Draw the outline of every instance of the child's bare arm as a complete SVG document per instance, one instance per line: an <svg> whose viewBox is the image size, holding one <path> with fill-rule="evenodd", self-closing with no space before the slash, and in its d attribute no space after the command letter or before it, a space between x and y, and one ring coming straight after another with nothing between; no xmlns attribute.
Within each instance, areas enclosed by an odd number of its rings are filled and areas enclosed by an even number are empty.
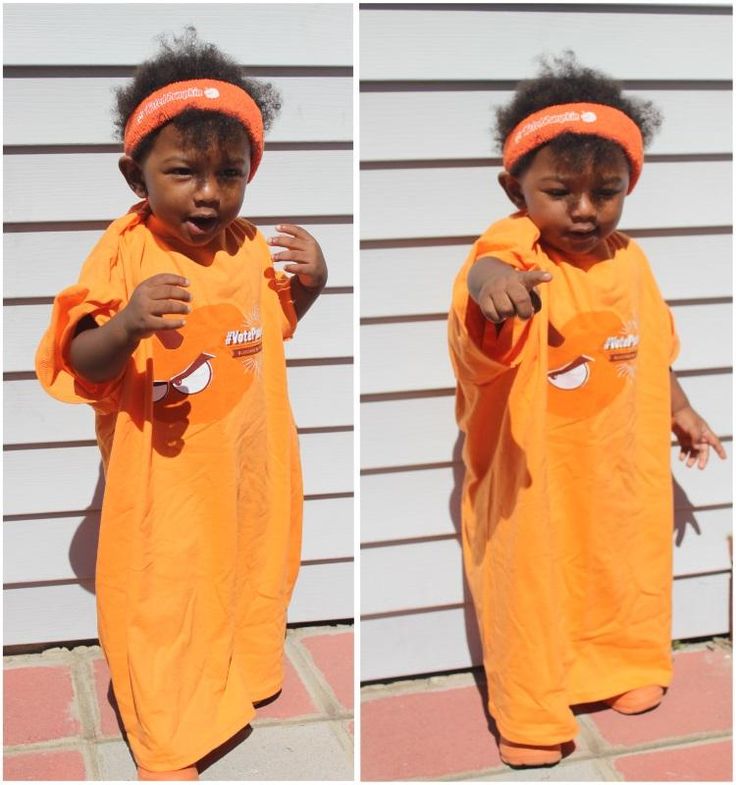
<svg viewBox="0 0 736 785"><path fill-rule="evenodd" d="M127 306L102 326L98 326L90 315L80 320L70 346L69 359L74 370L87 380L97 383L113 380L121 373L141 339L147 337L160 330L178 329L184 325L184 319L164 319L164 314L185 314L189 312L190 293L184 288L190 284L186 279L177 275L165 273L154 276L142 282L134 291Z"/></svg>
<svg viewBox="0 0 736 785"><path fill-rule="evenodd" d="M707 464L711 446L722 460L726 458L726 453L720 441L707 424L692 408L686 395L674 373L670 369L671 392L672 429L678 440L680 446L679 461L685 461L689 469L697 462L698 468L702 470Z"/></svg>
<svg viewBox="0 0 736 785"><path fill-rule="evenodd" d="M470 296L477 303L486 319L497 324L517 315L520 319L529 319L539 308L539 297L534 288L537 284L550 282L553 278L550 273L538 270L520 271L494 257L482 257L475 262L469 271L467 283Z"/></svg>
<svg viewBox="0 0 736 785"><path fill-rule="evenodd" d="M297 316L300 320L324 288L327 281L328 271L322 251L314 237L301 227L289 224L282 224L275 227L282 234L268 239L269 244L287 249L273 254L272 258L274 262L285 261L291 262L283 267L286 272L295 273L290 283L291 294Z"/></svg>

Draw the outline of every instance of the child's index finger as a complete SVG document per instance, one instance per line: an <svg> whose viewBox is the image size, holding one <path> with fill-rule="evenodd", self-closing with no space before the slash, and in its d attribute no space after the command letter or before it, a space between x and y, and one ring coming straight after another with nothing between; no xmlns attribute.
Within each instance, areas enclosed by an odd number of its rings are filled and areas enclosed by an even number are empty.
<svg viewBox="0 0 736 785"><path fill-rule="evenodd" d="M529 289L541 283L549 283L553 278L552 274L546 271L540 270L530 270L521 272L522 282L527 289Z"/></svg>

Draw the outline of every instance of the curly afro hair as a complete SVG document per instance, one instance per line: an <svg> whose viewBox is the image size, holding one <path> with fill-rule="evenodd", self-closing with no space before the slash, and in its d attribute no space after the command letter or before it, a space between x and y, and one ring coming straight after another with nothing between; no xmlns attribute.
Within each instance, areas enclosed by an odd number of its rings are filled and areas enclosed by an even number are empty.
<svg viewBox="0 0 736 785"><path fill-rule="evenodd" d="M597 103L615 107L630 117L640 129L646 147L661 126L662 114L650 101L623 95L621 84L601 72L580 65L572 51L568 50L549 61L546 57L540 58L541 70L537 77L520 83L510 104L496 110L495 140L501 150L507 137L520 122L533 113L552 105L581 102ZM620 148L613 141L590 135L564 133L547 143L561 159L574 164L591 160L596 166L610 160ZM513 168L511 174L518 177L528 168L540 147L521 158Z"/></svg>
<svg viewBox="0 0 736 785"><path fill-rule="evenodd" d="M281 109L281 99L279 93L271 84L246 78L241 67L234 59L220 51L215 45L200 41L195 27L186 27L182 36L160 36L160 52L138 66L129 85L115 90L115 107L114 122L117 138L122 140L127 121L138 105L153 92L173 82L199 78L209 78L232 83L240 87L252 97L261 112L264 130L268 130ZM236 119L216 112L194 109L188 109L171 121L190 143L196 146L205 146L215 139L226 140L239 137L243 128ZM161 128L144 137L133 152L133 158L140 163L144 160Z"/></svg>

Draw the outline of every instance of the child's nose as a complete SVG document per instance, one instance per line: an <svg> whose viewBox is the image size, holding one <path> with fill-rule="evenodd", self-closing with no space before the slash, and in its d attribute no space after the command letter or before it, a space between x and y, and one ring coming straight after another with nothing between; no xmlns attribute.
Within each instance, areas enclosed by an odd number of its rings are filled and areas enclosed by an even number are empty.
<svg viewBox="0 0 736 785"><path fill-rule="evenodd" d="M219 203L220 199L219 186L219 181L215 175L209 175L198 178L197 183L197 189L195 193L195 200L199 203Z"/></svg>
<svg viewBox="0 0 736 785"><path fill-rule="evenodd" d="M571 209L571 216L579 218L587 218L592 217L597 213L593 199L587 193L580 193L573 201Z"/></svg>

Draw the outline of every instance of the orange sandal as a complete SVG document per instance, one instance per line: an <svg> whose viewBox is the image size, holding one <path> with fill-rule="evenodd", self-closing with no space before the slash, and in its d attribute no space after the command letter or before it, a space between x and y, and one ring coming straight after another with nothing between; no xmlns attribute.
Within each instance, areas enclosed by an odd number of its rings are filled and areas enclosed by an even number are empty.
<svg viewBox="0 0 736 785"><path fill-rule="evenodd" d="M536 767L551 766L560 762L562 755L561 744L545 746L541 745L531 745L516 743L500 737L499 742L499 751L502 762L512 767Z"/></svg>
<svg viewBox="0 0 736 785"><path fill-rule="evenodd" d="M190 780L199 780L198 771L195 765L180 770L164 771L152 771L144 769L141 766L137 767L138 781L167 781Z"/></svg>
<svg viewBox="0 0 736 785"><path fill-rule="evenodd" d="M611 708L620 713L629 715L641 713L654 708L661 702L664 694L663 688L657 685L651 685L634 689L609 699L605 701Z"/></svg>

